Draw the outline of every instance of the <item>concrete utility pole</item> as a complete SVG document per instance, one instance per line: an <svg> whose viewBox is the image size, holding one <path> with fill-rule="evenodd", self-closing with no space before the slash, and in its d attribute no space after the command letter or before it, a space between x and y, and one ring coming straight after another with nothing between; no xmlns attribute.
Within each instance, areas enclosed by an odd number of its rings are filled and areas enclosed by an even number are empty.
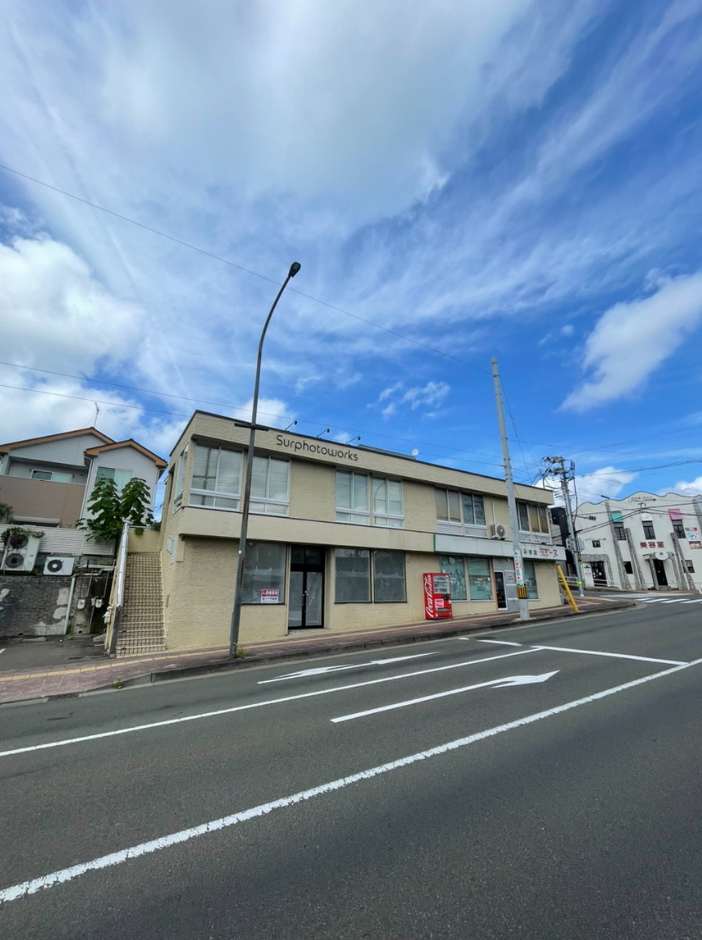
<svg viewBox="0 0 702 940"><path fill-rule="evenodd" d="M561 488L566 514L571 551L575 565L579 596L584 596L584 589L581 568L579 543L577 538L571 503L568 483L569 473L573 473L576 465L570 460L570 471L566 470L564 457L545 457L545 462L550 466L554 474L561 477Z"/></svg>
<svg viewBox="0 0 702 940"><path fill-rule="evenodd" d="M517 590L518 604L520 620L530 620L528 601L524 580L522 554L519 539L519 527L515 493L503 409L502 395L497 360L493 357L492 365L502 449L510 522L512 532L513 552Z"/></svg>
<svg viewBox="0 0 702 940"><path fill-rule="evenodd" d="M240 532L234 602L230 630L229 659L235 658L238 644L246 554L246 544L249 514L254 452L262 353L265 336L272 315L290 279L296 276L301 267L300 263L294 262L270 309L262 330L258 350L248 449L242 506L241 532Z"/></svg>

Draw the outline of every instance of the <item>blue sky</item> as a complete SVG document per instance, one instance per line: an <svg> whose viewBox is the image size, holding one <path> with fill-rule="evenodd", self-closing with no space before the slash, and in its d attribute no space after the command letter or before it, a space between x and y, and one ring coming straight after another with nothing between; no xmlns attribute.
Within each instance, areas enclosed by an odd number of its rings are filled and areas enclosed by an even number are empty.
<svg viewBox="0 0 702 940"><path fill-rule="evenodd" d="M99 401L99 428L116 437L132 436L166 456L193 408L244 415L251 396L257 338L276 289L294 259L303 265L272 320L265 349L260 420L280 428L297 419L297 430L387 448L480 473L502 474L490 363L497 356L510 409L508 420L515 477L527 483L539 478L543 456L557 454L576 461L580 497L675 490L687 495L702 491L701 321L702 7L691 0L629 4L612 0L450 0L438 5L427 0L209 0L35 1L7 0L0 35L0 164L0 231L0 439L10 440L92 424ZM109 214L26 178L31 177L117 213Z"/></svg>

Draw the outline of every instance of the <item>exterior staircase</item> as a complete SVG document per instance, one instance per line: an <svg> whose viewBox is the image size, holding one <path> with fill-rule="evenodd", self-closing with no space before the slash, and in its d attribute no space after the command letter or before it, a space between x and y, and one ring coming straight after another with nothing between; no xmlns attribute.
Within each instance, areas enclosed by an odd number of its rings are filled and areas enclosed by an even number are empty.
<svg viewBox="0 0 702 940"><path fill-rule="evenodd" d="M116 648L116 657L122 657L163 651L165 647L160 556L158 552L132 553L127 556L126 564L124 594Z"/></svg>

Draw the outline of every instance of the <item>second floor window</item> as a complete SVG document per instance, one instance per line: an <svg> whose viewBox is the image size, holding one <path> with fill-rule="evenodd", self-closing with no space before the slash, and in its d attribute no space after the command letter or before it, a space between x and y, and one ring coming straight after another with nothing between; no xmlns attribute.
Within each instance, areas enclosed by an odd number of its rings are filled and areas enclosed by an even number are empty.
<svg viewBox="0 0 702 940"><path fill-rule="evenodd" d="M672 525L674 533L678 539L685 539L686 535L684 525L682 520L672 520ZM647 538L650 536L646 536Z"/></svg>
<svg viewBox="0 0 702 940"><path fill-rule="evenodd" d="M182 503L182 498L184 489L185 471L186 463L187 459L188 447L186 446L178 459L175 474L175 480L173 493L174 495L174 510L179 508Z"/></svg>
<svg viewBox="0 0 702 940"><path fill-rule="evenodd" d="M460 493L456 491L440 488L435 488L435 494L437 521L454 525L477 526L484 527L486 523L483 495L470 493Z"/></svg>
<svg viewBox="0 0 702 940"><path fill-rule="evenodd" d="M517 502L517 506L520 531L547 535L549 532L547 512L544 506L522 502Z"/></svg>
<svg viewBox="0 0 702 940"><path fill-rule="evenodd" d="M644 537L647 539L656 539L653 523L649 521L644 521L643 524Z"/></svg>
<svg viewBox="0 0 702 940"><path fill-rule="evenodd" d="M235 510L239 508L239 500L241 489L242 465L242 452L204 446L197 444L193 464L193 473L190 491L190 505ZM185 451L180 460L177 479L181 482L176 484L176 501L178 497L178 485L182 486L181 474L184 473Z"/></svg>
<svg viewBox="0 0 702 940"><path fill-rule="evenodd" d="M384 478L372 478L365 474L337 471L336 478L336 522L403 528L403 494L401 481Z"/></svg>
<svg viewBox="0 0 702 940"><path fill-rule="evenodd" d="M36 479L54 482L65 483L72 483L72 474L56 472L55 471L33 470L32 473L32 479Z"/></svg>
<svg viewBox="0 0 702 940"><path fill-rule="evenodd" d="M96 474L96 480L105 479L109 479L114 481L118 492L121 492L123 488L133 477L133 470L123 470L107 467L98 467Z"/></svg>
<svg viewBox="0 0 702 940"><path fill-rule="evenodd" d="M276 515L289 515L289 497L290 465L289 461L255 456L253 460L250 511L254 513L262 513Z"/></svg>

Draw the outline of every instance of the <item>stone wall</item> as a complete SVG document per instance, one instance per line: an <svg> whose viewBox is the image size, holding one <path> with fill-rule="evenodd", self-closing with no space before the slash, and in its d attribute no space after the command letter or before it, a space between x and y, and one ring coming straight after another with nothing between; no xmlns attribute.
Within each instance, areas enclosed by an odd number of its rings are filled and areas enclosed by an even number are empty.
<svg viewBox="0 0 702 940"><path fill-rule="evenodd" d="M63 635L72 578L68 576L5 575L0 575L0 639L24 636L48 636ZM105 576L87 575L76 575L69 624L74 632L85 633L90 632L90 616L93 610L90 596L101 596L105 588ZM95 610L93 620L93 632L100 632L102 628L102 615L106 606L106 600L101 609ZM82 599L82 609L78 609L78 602Z"/></svg>

